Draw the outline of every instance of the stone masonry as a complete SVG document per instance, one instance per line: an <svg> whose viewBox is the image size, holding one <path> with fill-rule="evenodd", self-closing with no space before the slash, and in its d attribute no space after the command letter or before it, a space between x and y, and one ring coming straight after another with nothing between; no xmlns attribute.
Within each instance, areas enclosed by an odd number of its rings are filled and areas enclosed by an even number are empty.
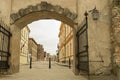
<svg viewBox="0 0 120 80"><path fill-rule="evenodd" d="M111 39L113 47L113 55L114 61L112 62L116 63L116 65L120 66L120 3L119 5L115 5L115 3L113 4L112 13L112 26Z"/></svg>
<svg viewBox="0 0 120 80"><path fill-rule="evenodd" d="M118 75L117 79L118 77L118 80L120 80L120 76L119 78L120 74L120 1L116 2L113 3L112 12L112 24L111 35L112 49L112 56L113 62L112 60L113 64L113 72L117 77Z"/></svg>

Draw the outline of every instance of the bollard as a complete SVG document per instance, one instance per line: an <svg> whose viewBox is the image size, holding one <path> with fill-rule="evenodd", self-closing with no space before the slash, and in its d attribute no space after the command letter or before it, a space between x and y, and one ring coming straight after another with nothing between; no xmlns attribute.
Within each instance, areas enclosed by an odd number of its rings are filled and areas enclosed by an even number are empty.
<svg viewBox="0 0 120 80"><path fill-rule="evenodd" d="M49 58L49 69L51 69L51 58Z"/></svg>
<svg viewBox="0 0 120 80"><path fill-rule="evenodd" d="M69 57L69 69L71 69L71 62Z"/></svg>
<svg viewBox="0 0 120 80"><path fill-rule="evenodd" d="M31 70L32 66L32 57L30 57L30 67L29 67Z"/></svg>

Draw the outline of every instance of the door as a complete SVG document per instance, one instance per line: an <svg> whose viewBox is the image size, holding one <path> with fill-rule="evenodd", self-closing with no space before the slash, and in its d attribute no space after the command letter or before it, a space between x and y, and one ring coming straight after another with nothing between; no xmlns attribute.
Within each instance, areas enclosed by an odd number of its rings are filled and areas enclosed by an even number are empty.
<svg viewBox="0 0 120 80"><path fill-rule="evenodd" d="M82 71L88 74L89 74L89 61L88 48L88 30L87 32L88 28L88 24L87 15L89 14L85 13L85 18L81 25L79 27L78 31L76 35L77 36L78 48L78 55L77 53L78 61L78 67L79 71Z"/></svg>

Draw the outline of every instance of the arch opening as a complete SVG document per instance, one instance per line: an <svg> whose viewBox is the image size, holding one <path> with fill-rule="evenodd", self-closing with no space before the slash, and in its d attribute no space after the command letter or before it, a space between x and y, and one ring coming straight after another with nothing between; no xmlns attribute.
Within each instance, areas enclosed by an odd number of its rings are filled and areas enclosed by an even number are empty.
<svg viewBox="0 0 120 80"><path fill-rule="evenodd" d="M10 69L10 73L19 72L19 62L20 48L19 44L20 46L20 34L21 36L20 30L26 26L28 24L34 21L40 20L43 19L53 19L61 21L66 24L70 26L73 30L73 36L74 50L73 48L74 58L73 64L74 66L73 71L76 75L78 72L77 73L76 62L77 64L76 60L76 56L75 56L77 52L76 48L77 43L76 38L76 25L75 20L76 22L77 15L71 12L70 11L69 9L65 8L66 9L59 7L61 6L54 6L46 2L42 2L38 5L34 6L30 6L24 9L21 9L16 13L11 14L11 25L13 29L11 29L11 31L13 35L13 37L11 39L11 45L10 49L12 54L11 55L10 63L11 67ZM51 8L48 7L51 6ZM17 60L14 59L18 58L17 59Z"/></svg>

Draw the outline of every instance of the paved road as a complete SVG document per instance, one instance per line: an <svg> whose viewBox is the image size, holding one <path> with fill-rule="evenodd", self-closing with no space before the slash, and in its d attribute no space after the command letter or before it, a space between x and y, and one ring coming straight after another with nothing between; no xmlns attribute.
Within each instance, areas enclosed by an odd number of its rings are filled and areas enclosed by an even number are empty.
<svg viewBox="0 0 120 80"><path fill-rule="evenodd" d="M52 63L52 68L50 69L48 69L48 62L35 62L37 63L33 63L33 68L31 69L30 70L28 65L22 65L21 68L20 72L12 75L8 75L2 78L0 78L0 80L81 80L79 79L84 80L88 80L81 76L75 76L70 68L69 70L68 67L60 66L54 63Z"/></svg>

